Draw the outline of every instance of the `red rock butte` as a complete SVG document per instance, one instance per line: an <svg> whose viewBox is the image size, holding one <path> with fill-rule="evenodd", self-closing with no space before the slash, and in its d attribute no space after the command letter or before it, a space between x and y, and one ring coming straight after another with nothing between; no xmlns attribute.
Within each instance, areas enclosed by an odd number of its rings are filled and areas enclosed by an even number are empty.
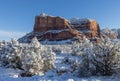
<svg viewBox="0 0 120 81"><path fill-rule="evenodd" d="M86 37L90 39L95 39L101 37L99 24L94 20L89 19L85 18L87 19L75 19L75 18L68 20L64 18L57 16L56 17L54 16L47 15L43 13L40 15L35 17L35 22L33 30L33 32L28 34L19 40L26 41L24 42L30 41L33 37L37 37L39 41L43 40L47 40L46 39L51 41L55 40L59 40L74 39L74 38L81 39L84 37Z"/></svg>
<svg viewBox="0 0 120 81"><path fill-rule="evenodd" d="M79 19L74 22L74 20L72 19L69 21L66 19L59 17L50 16L43 13L39 16L36 16L35 18L35 22L33 32L40 32L44 33L43 32L45 33L43 34L36 37L43 39L42 40L48 39L49 40L60 40L69 39L74 37L83 38L81 37L85 36L89 38L101 37L100 36L100 29L98 24L95 20L85 19ZM34 37L33 35L32 37Z"/></svg>

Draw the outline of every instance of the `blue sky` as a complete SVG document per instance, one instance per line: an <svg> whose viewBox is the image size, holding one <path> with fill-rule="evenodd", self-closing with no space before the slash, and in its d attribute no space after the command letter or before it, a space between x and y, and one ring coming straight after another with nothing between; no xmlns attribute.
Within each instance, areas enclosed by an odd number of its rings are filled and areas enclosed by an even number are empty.
<svg viewBox="0 0 120 81"><path fill-rule="evenodd" d="M79 18L90 18L95 20L99 23L101 28L109 27L110 28L120 28L120 0L0 0L0 40L6 39L4 40L10 40L10 38L18 38L29 32L33 30L34 23L34 19L37 14L38 16L41 12L45 12L44 13L56 16L61 16L67 18L74 18L72 17Z"/></svg>

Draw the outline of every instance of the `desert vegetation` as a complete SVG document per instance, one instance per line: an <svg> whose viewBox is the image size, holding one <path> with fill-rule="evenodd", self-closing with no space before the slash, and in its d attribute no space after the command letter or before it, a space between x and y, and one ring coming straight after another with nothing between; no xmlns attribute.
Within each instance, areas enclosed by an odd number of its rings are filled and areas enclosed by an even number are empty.
<svg viewBox="0 0 120 81"><path fill-rule="evenodd" d="M54 63L56 55L54 52L52 52L51 48L48 48L44 46L38 42L37 38L33 38L30 44L20 44L17 40L13 39L12 39L10 43L5 42L1 42L0 44L1 48L0 53L0 59L2 62L3 66L8 67L16 68L19 69L23 70L21 74L21 75L28 76L35 75L35 74L39 75L46 72L51 69L54 68Z"/></svg>
<svg viewBox="0 0 120 81"><path fill-rule="evenodd" d="M69 45L43 45L38 41L36 37L32 39L31 43L19 43L16 39L12 39L11 42L7 42L3 41L0 42L0 61L2 62L2 66L6 67L7 68L12 68L21 70L20 76L28 76L46 74L44 73L53 69L58 75L61 75L65 73L70 73L74 75L74 76L83 77L96 75L109 76L113 74L117 74L120 70L120 42L118 41L113 41L108 38L102 39L100 39L99 43L92 42L86 38L84 37L81 43L75 42L73 44ZM59 62L61 66L59 67L55 66L56 56L59 55L59 56L63 54L64 56L64 57L61 62ZM62 65L64 65L68 67L69 68L64 68L60 69Z"/></svg>

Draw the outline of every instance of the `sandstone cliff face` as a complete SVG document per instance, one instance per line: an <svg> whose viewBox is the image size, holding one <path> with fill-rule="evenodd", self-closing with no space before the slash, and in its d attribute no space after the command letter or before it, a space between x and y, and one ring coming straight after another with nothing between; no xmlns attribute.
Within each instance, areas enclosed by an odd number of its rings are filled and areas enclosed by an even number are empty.
<svg viewBox="0 0 120 81"><path fill-rule="evenodd" d="M86 35L86 37L91 38L100 37L100 29L99 25L95 20L87 19L72 19L70 20L72 25L80 32Z"/></svg>
<svg viewBox="0 0 120 81"><path fill-rule="evenodd" d="M35 18L35 22L33 30L33 32L28 35L25 36L29 39L27 40L26 41L26 42L34 37L37 37L39 41L42 40L61 40L70 39L74 38L74 37L78 39L82 39L84 36L90 39L96 39L96 37L100 37L100 29L98 23L96 21L88 19L74 19L69 21L65 19L60 17L56 17L43 14L39 15L41 16L36 16Z"/></svg>
<svg viewBox="0 0 120 81"><path fill-rule="evenodd" d="M35 21L34 30L32 31L37 32L44 32L50 30L62 30L68 28L70 26L69 22L68 22L64 19L60 17L55 17L49 16L39 15L41 16L36 16Z"/></svg>
<svg viewBox="0 0 120 81"><path fill-rule="evenodd" d="M43 14L39 15L41 16L36 16L35 19L34 29L33 32L38 33L43 33L40 35L36 37L41 38L41 40L46 40L44 39L53 40L59 40L70 39L74 37L79 36L78 34L79 34L77 30L73 29L71 25L66 19L59 17L48 16ZM37 35L34 34L29 37L31 38L35 36Z"/></svg>
<svg viewBox="0 0 120 81"><path fill-rule="evenodd" d="M39 15L41 16L36 16L35 21L34 28L33 32L44 32L44 34L38 36L38 38L41 38L43 40L47 39L50 40L60 40L72 38L74 37L81 38L84 36L88 37L86 38L91 38L100 37L100 30L99 26L96 21L88 19L82 19L76 20L74 23L72 19L69 24L68 20L64 19L65 18L58 17L48 16L44 14ZM53 31L50 30L55 30ZM32 37L34 37L33 35ZM50 31L52 32L49 32Z"/></svg>

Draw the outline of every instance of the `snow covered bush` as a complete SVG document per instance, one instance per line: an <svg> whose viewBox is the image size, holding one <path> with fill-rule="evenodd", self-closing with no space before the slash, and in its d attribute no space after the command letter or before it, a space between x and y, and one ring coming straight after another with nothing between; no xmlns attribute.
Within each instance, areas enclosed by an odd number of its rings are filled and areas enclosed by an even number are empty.
<svg viewBox="0 0 120 81"><path fill-rule="evenodd" d="M72 48L71 46L72 51L72 55L82 56L81 55L88 52L90 53L92 53L88 51L91 50L93 47L92 41L91 43L90 40L89 40L85 37L83 37L83 41L82 39L81 43L73 43Z"/></svg>
<svg viewBox="0 0 120 81"><path fill-rule="evenodd" d="M59 54L68 53L66 54L71 53L71 45L69 44L64 44L62 45L47 45L47 47L51 47L54 53L55 52L57 54Z"/></svg>
<svg viewBox="0 0 120 81"><path fill-rule="evenodd" d="M88 39L84 37L81 43L76 43L78 44L73 45L73 50L72 54L75 55L80 56L78 57L82 60L79 62L80 61L75 61L79 63L74 63L77 64L76 70L75 71L76 75L80 77L87 76L88 76L92 74L91 70L92 70L91 64L92 65L90 62L91 55L92 53L93 45Z"/></svg>
<svg viewBox="0 0 120 81"><path fill-rule="evenodd" d="M43 73L53 68L54 66L55 57L55 53L51 51L53 50L49 49L51 48L47 48L40 44L36 38L35 38L33 39L32 40L32 41L29 46L24 49L23 52L24 53L23 56L22 64L23 66L22 67L25 71L27 74L38 74Z"/></svg>
<svg viewBox="0 0 120 81"><path fill-rule="evenodd" d="M74 43L71 48L73 57L74 55L77 56L81 55L82 53L81 51L82 49L81 45L82 47L81 43Z"/></svg>
<svg viewBox="0 0 120 81"><path fill-rule="evenodd" d="M112 75L116 70L117 72L119 68L120 70L120 42L111 41L109 38L104 39L100 39L102 40L98 43L91 43L88 39L84 38L82 43L81 44L77 44L73 45L76 47L73 47L73 55L76 55L80 57L81 59L81 61L77 64L80 64L76 67L77 69L76 68L75 72L77 76L82 76L97 75Z"/></svg>
<svg viewBox="0 0 120 81"><path fill-rule="evenodd" d="M59 54L63 53L62 52L62 50L61 50L59 45L56 46L51 49L56 53Z"/></svg>
<svg viewBox="0 0 120 81"><path fill-rule="evenodd" d="M6 42L2 43L1 52L1 53L0 57L4 65L4 66L9 67L17 68L21 68L21 58L22 50L20 46L19 45L18 41L16 39L12 39L11 42L12 43L6 43L8 42L4 43Z"/></svg>
<svg viewBox="0 0 120 81"><path fill-rule="evenodd" d="M53 68L54 68L54 62L56 58L56 56L54 52L52 52L51 48L48 48L39 43L39 42L36 37L34 38L33 38L30 44L21 44L23 43L19 44L19 43L16 39L12 39L11 42L11 43L1 45L3 44L0 44L1 46L1 52L0 50L1 55L0 56L1 60L5 66L13 67L16 68L23 69L22 75L23 73L25 77L26 76L29 76L37 74L38 75L42 73L44 73L49 70Z"/></svg>
<svg viewBox="0 0 120 81"><path fill-rule="evenodd" d="M100 44L98 43L94 44L93 53L91 56L92 57L91 62L95 67L96 69L96 74L108 75L112 75L119 67L120 70L120 50L119 52L120 46L120 42L113 42L108 38L105 39L104 38Z"/></svg>

